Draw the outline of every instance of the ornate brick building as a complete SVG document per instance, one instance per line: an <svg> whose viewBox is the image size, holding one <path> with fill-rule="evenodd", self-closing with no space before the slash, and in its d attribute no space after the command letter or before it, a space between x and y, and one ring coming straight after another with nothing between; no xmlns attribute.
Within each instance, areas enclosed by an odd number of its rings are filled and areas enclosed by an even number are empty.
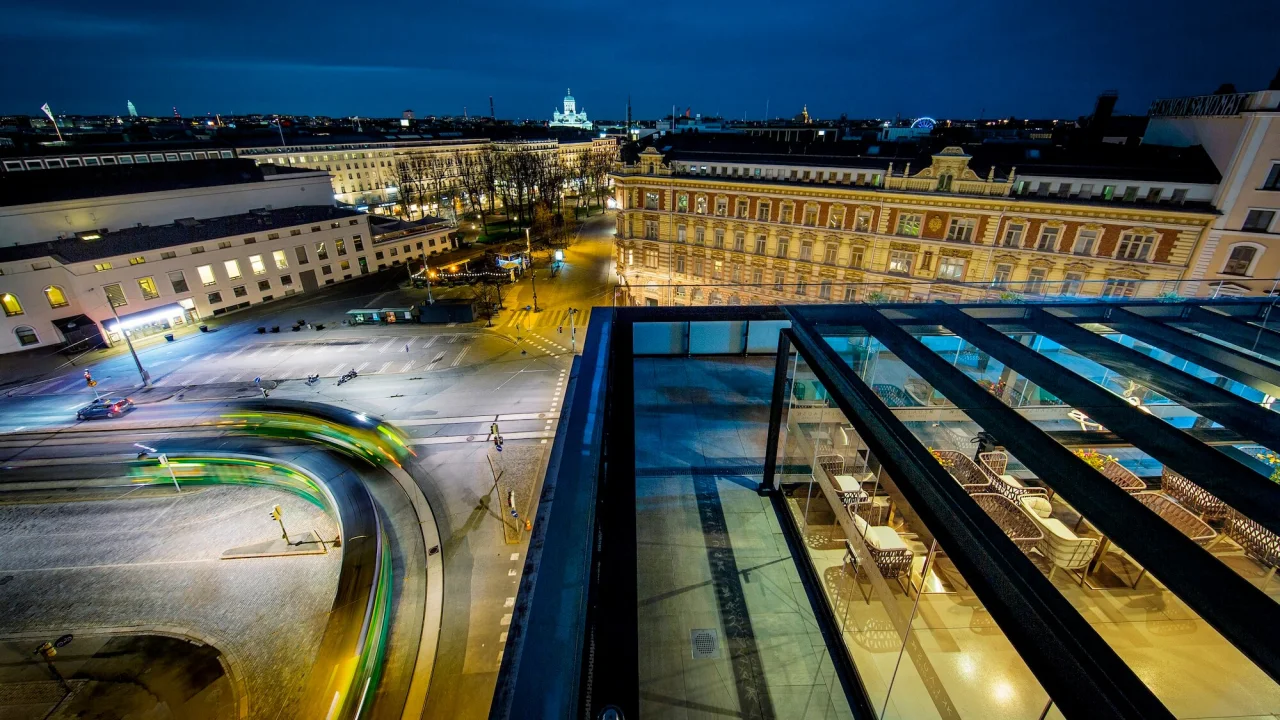
<svg viewBox="0 0 1280 720"><path fill-rule="evenodd" d="M650 148L616 171L618 270L635 304L743 304L878 300L935 300L1054 295L1152 296L1178 293L1190 259L1216 215L1211 203L1218 176L1201 153L1161 153L1168 149L1116 148L1114 165L1071 165L1067 156L1037 149L1004 148L976 161L967 148L951 146L912 155L909 149L861 146L833 156ZM1024 159L1027 173L1000 162L1011 158Z"/></svg>

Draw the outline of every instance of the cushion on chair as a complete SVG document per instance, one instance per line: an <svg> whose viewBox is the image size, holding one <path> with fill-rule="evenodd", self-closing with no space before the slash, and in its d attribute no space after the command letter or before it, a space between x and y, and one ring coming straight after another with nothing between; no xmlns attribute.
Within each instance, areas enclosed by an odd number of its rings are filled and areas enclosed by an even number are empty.
<svg viewBox="0 0 1280 720"><path fill-rule="evenodd" d="M852 513L852 520L857 532L865 538L867 536L867 532L870 527L866 520L855 513Z"/></svg>
<svg viewBox="0 0 1280 720"><path fill-rule="evenodd" d="M1051 518L1053 506L1050 501L1041 495L1032 495L1029 494L1020 496L1019 501L1027 511L1041 518Z"/></svg>
<svg viewBox="0 0 1280 720"><path fill-rule="evenodd" d="M907 549L908 547L898 534L898 533L888 526L870 526L867 532L864 536L869 546L873 547L880 550L901 549Z"/></svg>

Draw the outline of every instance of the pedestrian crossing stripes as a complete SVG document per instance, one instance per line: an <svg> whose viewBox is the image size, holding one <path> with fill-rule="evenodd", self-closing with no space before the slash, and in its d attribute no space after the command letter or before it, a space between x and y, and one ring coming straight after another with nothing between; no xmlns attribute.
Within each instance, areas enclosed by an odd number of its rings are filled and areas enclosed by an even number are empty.
<svg viewBox="0 0 1280 720"><path fill-rule="evenodd" d="M568 334L572 326L577 326L580 330L585 329L589 316L590 308L581 308L571 322L569 308L559 310L551 310L535 313L531 310L518 310L512 313L500 326L506 328L517 328L524 329L553 327L562 328L564 333Z"/></svg>

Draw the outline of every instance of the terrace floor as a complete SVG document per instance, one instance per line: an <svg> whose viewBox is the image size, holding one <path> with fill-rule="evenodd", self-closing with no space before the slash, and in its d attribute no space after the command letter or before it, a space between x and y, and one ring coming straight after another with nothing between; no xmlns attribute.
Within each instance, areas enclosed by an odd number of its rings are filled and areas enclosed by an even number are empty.
<svg viewBox="0 0 1280 720"><path fill-rule="evenodd" d="M667 718L852 718L772 503L755 492L761 478L773 363L772 358L640 358L635 360L639 646L641 716Z"/></svg>

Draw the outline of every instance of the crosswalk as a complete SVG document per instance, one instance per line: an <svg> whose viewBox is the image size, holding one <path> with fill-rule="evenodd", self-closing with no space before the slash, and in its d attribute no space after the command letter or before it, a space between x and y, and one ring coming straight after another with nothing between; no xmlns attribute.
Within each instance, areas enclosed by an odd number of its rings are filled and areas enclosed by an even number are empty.
<svg viewBox="0 0 1280 720"><path fill-rule="evenodd" d="M571 326L569 308L561 310L549 310L535 313L531 310L520 309L509 314L499 326L505 328L537 329L544 328L563 328L563 332L567 335L570 331ZM589 318L590 308L582 308L573 320L573 325L577 326L580 333L584 332Z"/></svg>

